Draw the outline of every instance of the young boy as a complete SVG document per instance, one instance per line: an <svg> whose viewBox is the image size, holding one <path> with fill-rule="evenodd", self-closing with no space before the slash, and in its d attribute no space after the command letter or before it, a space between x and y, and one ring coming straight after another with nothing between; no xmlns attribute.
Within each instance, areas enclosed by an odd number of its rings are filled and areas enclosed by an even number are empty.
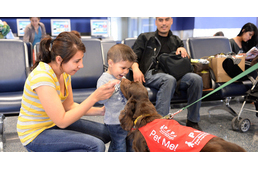
<svg viewBox="0 0 258 169"><path fill-rule="evenodd" d="M115 92L113 94L109 99L98 102L101 104L104 104L105 108L104 122L108 129L111 139L111 141L108 152L126 152L126 142L127 132L121 128L119 119L120 111L123 110L127 100L124 97L120 90L120 83L116 88ZM97 88L106 83L112 80L116 79L121 80L129 71L129 69L136 60L136 56L132 49L128 45L118 44L110 48L107 54L108 66L108 70L102 74L102 75L98 80L97 84Z"/></svg>

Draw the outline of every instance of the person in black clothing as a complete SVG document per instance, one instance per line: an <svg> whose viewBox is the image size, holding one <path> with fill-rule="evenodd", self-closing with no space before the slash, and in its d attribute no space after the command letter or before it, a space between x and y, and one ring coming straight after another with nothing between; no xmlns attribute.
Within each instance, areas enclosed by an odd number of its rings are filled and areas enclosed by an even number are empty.
<svg viewBox="0 0 258 169"><path fill-rule="evenodd" d="M156 102L156 108L159 114L163 115L163 116L168 114L170 109L170 102L174 94L177 85L177 81L174 77L159 70L158 69L158 73L153 73L154 67L153 63L153 59L163 53L167 53L176 52L176 54L181 54L182 57L189 57L187 53L183 43L181 39L173 34L170 30L173 20L171 17L157 17L155 22L157 27L157 31L153 32L143 33L139 35L134 45L133 44L133 49L137 56L137 62L134 63L132 67L134 81L138 81L149 87L155 88L158 90ZM179 90L187 90L188 104L192 103L200 98L201 98L203 86L202 82L202 78L198 75L194 73L186 73L181 79L179 86ZM195 128L201 130L198 124L200 117L199 110L202 102L199 102L188 108L187 125Z"/></svg>

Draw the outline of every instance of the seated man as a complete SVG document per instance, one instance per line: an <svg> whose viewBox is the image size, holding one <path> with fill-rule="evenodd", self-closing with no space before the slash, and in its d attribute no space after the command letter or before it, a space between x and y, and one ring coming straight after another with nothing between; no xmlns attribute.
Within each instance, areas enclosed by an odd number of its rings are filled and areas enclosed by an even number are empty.
<svg viewBox="0 0 258 169"><path fill-rule="evenodd" d="M170 30L173 20L171 17L157 17L155 23L157 27L157 31L153 32L143 33L139 35L134 45L133 44L133 49L137 56L137 61L132 66L134 81L138 81L144 83L144 85L148 87L155 88L158 90L156 101L156 106L157 112L163 116L168 114L170 109L170 102L174 94L177 84L177 80L172 76L163 72L158 70L158 73L153 73L154 68L152 58L154 56L158 56L163 53L170 53L176 50L176 54L181 54L182 57L189 57L184 47L182 40L178 37L172 34ZM203 84L202 83L202 78L198 75L194 73L186 73L181 79L179 86L179 90L187 90L188 104L190 104L199 99L202 95ZM187 122L186 125L197 129L201 130L198 124L200 117L199 110L202 102L199 102L188 108Z"/></svg>

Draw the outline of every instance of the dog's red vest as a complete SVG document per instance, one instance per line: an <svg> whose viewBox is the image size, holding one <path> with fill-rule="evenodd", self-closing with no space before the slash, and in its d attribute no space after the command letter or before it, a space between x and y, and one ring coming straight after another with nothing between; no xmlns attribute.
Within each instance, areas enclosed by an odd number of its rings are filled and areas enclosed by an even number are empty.
<svg viewBox="0 0 258 169"><path fill-rule="evenodd" d="M143 135L151 152L199 152L210 139L216 136L188 127L180 125L177 121L173 120L159 119L157 119L140 128L139 129L140 131Z"/></svg>

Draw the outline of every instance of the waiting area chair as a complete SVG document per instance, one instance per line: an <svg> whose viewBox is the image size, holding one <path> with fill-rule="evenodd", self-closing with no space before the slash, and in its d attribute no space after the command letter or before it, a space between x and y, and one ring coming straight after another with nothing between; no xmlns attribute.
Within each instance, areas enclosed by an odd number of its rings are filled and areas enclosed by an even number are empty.
<svg viewBox="0 0 258 169"><path fill-rule="evenodd" d="M105 66L108 66L107 59L107 54L109 49L113 46L117 44L116 41L112 40L102 40L101 42L103 50L103 60L104 58L103 62Z"/></svg>
<svg viewBox="0 0 258 169"><path fill-rule="evenodd" d="M33 49L34 53L34 59L35 61L39 52L40 42L38 42L34 45Z"/></svg>
<svg viewBox="0 0 258 169"><path fill-rule="evenodd" d="M29 72L29 63L28 58L27 45L23 41L19 40L5 39L0 39L0 56L1 60L0 65L0 151L2 151L5 138L4 137L4 120L5 116L14 115L18 115L21 105L21 101L23 92L24 84Z"/></svg>
<svg viewBox="0 0 258 169"><path fill-rule="evenodd" d="M132 48L137 38L126 38L120 43L127 45Z"/></svg>
<svg viewBox="0 0 258 169"><path fill-rule="evenodd" d="M103 71L103 51L101 43L102 42L98 39L94 39L82 38L82 42L83 42L86 48L86 53L84 54L83 63L84 67L79 70L76 74L72 76L72 84L74 101L78 103L80 103L86 99L92 93L96 90L97 81L100 76L102 75Z"/></svg>
<svg viewBox="0 0 258 169"><path fill-rule="evenodd" d="M33 64L33 47L31 42L26 42L28 53L28 58L29 64L32 68Z"/></svg>
<svg viewBox="0 0 258 169"><path fill-rule="evenodd" d="M220 53L225 53L232 52L231 46L228 38L224 37L212 36L214 37L192 37L187 39L186 42L186 48L193 59L199 59L205 56L209 56L214 55Z"/></svg>

